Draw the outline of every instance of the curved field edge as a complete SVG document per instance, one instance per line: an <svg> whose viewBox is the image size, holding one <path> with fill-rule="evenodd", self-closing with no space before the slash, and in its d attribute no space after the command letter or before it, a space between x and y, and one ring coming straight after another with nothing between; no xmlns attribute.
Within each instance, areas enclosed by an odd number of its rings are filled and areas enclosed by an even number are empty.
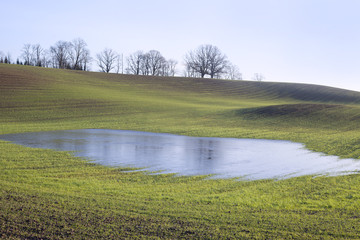
<svg viewBox="0 0 360 240"><path fill-rule="evenodd" d="M285 238L308 239L357 239L360 235L358 228L360 221L359 206L360 174L334 177L304 177L281 180L246 181L226 180L207 180L203 177L175 177L171 175L149 175L138 172L129 172L124 169L108 168L95 165L64 152L28 148L0 141L0 238L46 238L55 239L82 238L213 238L254 239ZM198 136L243 137L283 139L302 142L312 149L345 157L359 157L359 93L350 91L312 85L246 82L201 79L142 77L123 75L79 72L19 66L0 65L0 134L9 133L65 129L98 128L126 129L183 134ZM312 95L313 87L318 91Z"/></svg>
<svg viewBox="0 0 360 240"><path fill-rule="evenodd" d="M271 238L320 239L357 239L360 235L359 225L360 221L360 174L337 177L302 177L283 180L239 181L231 179L223 180L208 180L201 176L193 177L175 177L171 175L150 175L139 172L129 172L128 169L102 167L74 157L68 153L49 150L29 148L1 141L0 176L0 236L5 238L36 239L46 238L50 239L119 238L194 238L267 239Z"/></svg>

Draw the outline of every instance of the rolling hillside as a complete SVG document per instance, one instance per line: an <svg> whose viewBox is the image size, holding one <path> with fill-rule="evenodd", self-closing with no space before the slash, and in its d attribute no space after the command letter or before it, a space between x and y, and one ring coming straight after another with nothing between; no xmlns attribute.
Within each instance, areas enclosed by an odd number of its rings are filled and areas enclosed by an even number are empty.
<svg viewBox="0 0 360 240"><path fill-rule="evenodd" d="M327 176L318 177L306 176L281 180L246 181L229 179L210 179L204 180L205 176L181 177L166 174L152 175L137 171L132 172L125 168L110 168L90 163L67 152L28 148L0 140L0 239L341 239L360 239L360 233L360 174L331 177ZM323 86L300 84L159 77L151 77L84 72L0 64L0 134L51 130L93 128L126 129L200 136L281 139L304 143L309 149L343 157L360 158L360 93Z"/></svg>
<svg viewBox="0 0 360 240"><path fill-rule="evenodd" d="M211 79L200 79L123 75L41 68L1 64L0 69L0 134L30 131L83 128L105 128L126 129L206 136L264 138L284 139L303 142L311 149L345 157L359 157L359 141L360 93L346 90L323 86L304 84L240 81L231 81ZM328 134L316 134L326 130ZM336 144L335 148L327 146ZM312 130L317 129L317 133Z"/></svg>
<svg viewBox="0 0 360 240"><path fill-rule="evenodd" d="M246 99L270 99L283 100L308 101L328 103L360 103L360 94L359 92L317 85L288 83L259 82L251 81L239 81L175 77L162 77L108 74L92 72L37 68L26 66L10 65L2 64L0 67L0 82L2 91L7 89L20 91L33 90L45 89L53 85L60 84L86 85L100 87L103 83L104 87L117 87L124 86L142 89L145 91L156 90L160 92L196 93L202 96L211 95L215 96L230 97Z"/></svg>

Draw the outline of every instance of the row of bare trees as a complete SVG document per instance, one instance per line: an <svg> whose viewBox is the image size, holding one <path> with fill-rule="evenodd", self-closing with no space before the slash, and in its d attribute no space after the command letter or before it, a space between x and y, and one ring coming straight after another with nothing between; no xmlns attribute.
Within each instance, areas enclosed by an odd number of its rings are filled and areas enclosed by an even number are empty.
<svg viewBox="0 0 360 240"><path fill-rule="evenodd" d="M242 80L242 75L237 66L232 64L227 58L226 55L221 52L218 47L211 45L202 45L185 55L185 76L192 77L199 77L204 78L207 74L211 78L218 78L235 79Z"/></svg>
<svg viewBox="0 0 360 240"><path fill-rule="evenodd" d="M212 78L242 79L242 75L237 66L232 64L227 58L216 46L210 45L202 45L197 49L188 53L185 57L185 69L183 75L189 77L199 77L203 78L208 75ZM149 52L137 51L126 58L127 62L126 73L130 74L139 75L168 76L173 76L177 73L176 68L178 62L172 59L166 60L158 50L150 50ZM97 55L97 62L102 72L109 72L114 69L118 69L114 72L119 72L120 59L118 54L114 51L110 49L106 49ZM124 64L122 60L120 64Z"/></svg>
<svg viewBox="0 0 360 240"><path fill-rule="evenodd" d="M55 45L50 47L50 54L52 58L53 67L58 68L64 68L78 70L88 70L89 64L91 60L90 52L85 41L81 39L76 39L71 42L63 41L58 41Z"/></svg>
<svg viewBox="0 0 360 240"><path fill-rule="evenodd" d="M242 75L238 67L230 62L225 54L222 53L218 47L209 44L200 46L196 49L188 52L184 58L184 67L183 75L176 71L178 63L175 59L166 59L158 50L151 50L147 52L141 51L137 51L126 57L126 65L125 67L123 55L118 53L112 49L107 48L96 55L95 59L92 58L86 43L83 39L78 38L71 41L58 41L48 49L44 49L38 44L25 44L22 49L21 60L18 59L16 63L20 64L44 67L49 67L65 69L82 70L86 71L90 70L90 64L95 61L101 72L107 72L124 73L138 75L169 76L181 75L188 77L205 78L203 77L232 79L242 80ZM0 63L11 63L10 54L5 55L0 52ZM260 81L264 79L263 75L256 73L252 79Z"/></svg>
<svg viewBox="0 0 360 240"><path fill-rule="evenodd" d="M130 55L127 59L127 66L126 71L128 74L141 75L164 76L174 76L176 73L176 69L177 61L171 59L167 60L163 57L159 51L155 50L151 50L145 53L142 51L138 51Z"/></svg>
<svg viewBox="0 0 360 240"><path fill-rule="evenodd" d="M163 57L159 51L155 50L151 50L148 52L138 51L134 53L127 57L127 66L125 70L127 74L142 75L165 76L174 76L176 72L176 68L177 62L171 59L167 60ZM101 52L96 55L96 60L99 67L100 71L108 73L112 71L118 73L119 73L121 68L121 74L124 70L123 55L118 54L117 52L111 49L107 48Z"/></svg>
<svg viewBox="0 0 360 240"><path fill-rule="evenodd" d="M65 41L58 41L52 46L48 50L41 47L40 44L25 44L22 50L22 57L24 65L29 65L43 67L49 67L65 69L84 70L89 70L89 64L91 61L90 51L87 49L87 45L85 41L81 39L75 39L71 42Z"/></svg>

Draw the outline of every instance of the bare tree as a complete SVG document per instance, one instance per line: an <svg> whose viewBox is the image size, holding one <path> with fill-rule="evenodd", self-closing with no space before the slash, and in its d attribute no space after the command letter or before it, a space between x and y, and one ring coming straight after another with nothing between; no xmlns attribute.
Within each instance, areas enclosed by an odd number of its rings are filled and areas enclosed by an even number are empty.
<svg viewBox="0 0 360 240"><path fill-rule="evenodd" d="M127 65L126 72L129 74L140 75L141 71L142 63L144 56L144 55L142 51L138 51L132 54L128 57L127 58Z"/></svg>
<svg viewBox="0 0 360 240"><path fill-rule="evenodd" d="M92 58L90 54L90 52L91 51L87 50L85 52L84 50L82 63L83 65L83 69L84 71L88 71L90 68L90 63L92 62Z"/></svg>
<svg viewBox="0 0 360 240"><path fill-rule="evenodd" d="M238 66L235 65L230 63L227 68L227 70L225 76L226 79L235 80L242 80L242 74L239 69Z"/></svg>
<svg viewBox="0 0 360 240"><path fill-rule="evenodd" d="M175 76L175 75L177 72L176 67L178 63L177 61L173 59L170 59L167 61L168 65L168 72L169 76Z"/></svg>
<svg viewBox="0 0 360 240"><path fill-rule="evenodd" d="M145 54L143 51L138 51L130 55L127 59L127 65L126 72L130 74L139 75L167 76L175 76L177 62L175 60L171 60L167 61L161 54L158 50L151 50Z"/></svg>
<svg viewBox="0 0 360 240"><path fill-rule="evenodd" d="M252 79L256 81L261 81L265 79L265 77L260 73L254 73L253 78Z"/></svg>
<svg viewBox="0 0 360 240"><path fill-rule="evenodd" d="M228 63L227 57L223 54L221 52L216 46L210 45L202 45L193 51L190 51L185 57L185 64L188 69L192 69L195 73L199 73L202 79L208 74L212 78L219 76L226 72Z"/></svg>
<svg viewBox="0 0 360 240"><path fill-rule="evenodd" d="M53 59L53 67L56 68L60 68L62 69L69 68L69 63L71 47L71 43L70 43L66 41L58 41L54 46L50 47L50 51Z"/></svg>
<svg viewBox="0 0 360 240"><path fill-rule="evenodd" d="M208 45L206 45L207 50L209 67L208 68L208 73L210 76L212 78L221 76L221 74L226 73L227 68L228 66L228 62L227 57L223 54L221 52L216 46Z"/></svg>
<svg viewBox="0 0 360 240"><path fill-rule="evenodd" d="M41 66L39 67L46 65L44 62L44 56L46 53L46 51L39 45L41 44L25 44L22 49L22 55L21 55L24 61L24 65Z"/></svg>
<svg viewBox="0 0 360 240"><path fill-rule="evenodd" d="M200 73L195 71L195 70L188 65L186 63L185 67L185 71L184 69L183 75L184 77L199 78L201 77Z"/></svg>
<svg viewBox="0 0 360 240"><path fill-rule="evenodd" d="M121 54L122 55L117 55L116 60L116 64L115 71L118 75L120 73L120 69L122 74L123 74L123 55Z"/></svg>
<svg viewBox="0 0 360 240"><path fill-rule="evenodd" d="M71 68L77 70L84 70L84 65L90 61L89 56L90 58L90 51L86 48L87 46L86 42L83 40L79 38L78 39L74 39L71 43L70 59L71 61Z"/></svg>
<svg viewBox="0 0 360 240"><path fill-rule="evenodd" d="M159 75L166 76L175 76L176 72L176 69L177 61L172 59L170 59L166 61L163 66L161 70L161 74Z"/></svg>
<svg viewBox="0 0 360 240"><path fill-rule="evenodd" d="M42 56L42 60L41 58L42 66L45 67L50 67L51 63L52 63L51 58L51 56L50 51L45 49L44 51L43 49Z"/></svg>
<svg viewBox="0 0 360 240"><path fill-rule="evenodd" d="M157 76L161 75L162 69L163 68L165 67L166 61L159 51L155 50L150 50L147 54L148 59L149 73L150 75Z"/></svg>
<svg viewBox="0 0 360 240"><path fill-rule="evenodd" d="M194 51L190 51L185 57L185 64L187 69L191 70L196 73L199 73L202 79L208 72L209 64L208 60L207 47L205 47L209 45L203 45Z"/></svg>
<svg viewBox="0 0 360 240"><path fill-rule="evenodd" d="M101 71L104 72L108 73L116 67L116 60L118 59L118 55L114 50L106 48L100 53L96 55L98 66L99 66Z"/></svg>
<svg viewBox="0 0 360 240"><path fill-rule="evenodd" d="M42 66L45 64L42 62L43 55L44 53L44 49L39 45L41 44L36 44L32 45L33 64L32 65L41 67Z"/></svg>
<svg viewBox="0 0 360 240"><path fill-rule="evenodd" d="M150 65L150 58L149 53L144 53L146 54L142 54L140 60L140 74L143 75L150 75L151 68Z"/></svg>
<svg viewBox="0 0 360 240"><path fill-rule="evenodd" d="M22 55L21 55L24 61L24 65L32 65L33 61L33 53L31 44L25 44L22 49Z"/></svg>

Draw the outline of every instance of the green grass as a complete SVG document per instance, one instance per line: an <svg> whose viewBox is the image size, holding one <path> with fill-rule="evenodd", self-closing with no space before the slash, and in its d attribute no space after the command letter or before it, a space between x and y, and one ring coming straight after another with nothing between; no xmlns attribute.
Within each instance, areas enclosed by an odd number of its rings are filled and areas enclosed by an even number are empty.
<svg viewBox="0 0 360 240"><path fill-rule="evenodd" d="M140 172L130 172L126 169L97 166L66 152L28 148L0 140L0 238L47 238L51 239L126 238L177 238L292 239L360 239L360 174L332 177L317 177L307 176L277 181L273 180L247 181L230 179L222 180L208 180L206 176L178 177L171 175L151 175ZM343 157L360 158L360 93L322 86L299 84L179 78L149 77L83 72L0 64L0 134L52 130L93 128L125 129L202 136L261 138L290 140L303 143L310 149Z"/></svg>

